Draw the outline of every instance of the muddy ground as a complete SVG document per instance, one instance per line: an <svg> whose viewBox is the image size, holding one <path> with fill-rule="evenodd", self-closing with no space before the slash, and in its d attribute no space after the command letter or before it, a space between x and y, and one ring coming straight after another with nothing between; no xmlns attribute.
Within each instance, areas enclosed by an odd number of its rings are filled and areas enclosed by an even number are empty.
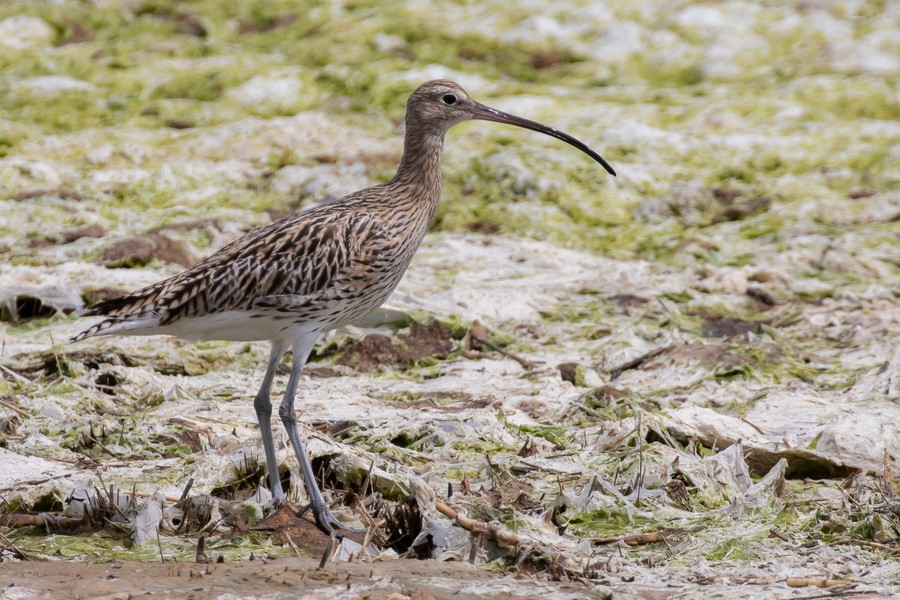
<svg viewBox="0 0 900 600"><path fill-rule="evenodd" d="M365 564L338 564L319 569L317 560L293 557L271 557L233 564L196 565L123 562L100 564L26 562L3 566L4 598L256 598L364 598L374 600L444 600L492 597L497 598L532 598L547 597L565 599L609 597L609 589L601 585L570 583L550 585L529 578L499 577L466 564L411 561Z"/></svg>

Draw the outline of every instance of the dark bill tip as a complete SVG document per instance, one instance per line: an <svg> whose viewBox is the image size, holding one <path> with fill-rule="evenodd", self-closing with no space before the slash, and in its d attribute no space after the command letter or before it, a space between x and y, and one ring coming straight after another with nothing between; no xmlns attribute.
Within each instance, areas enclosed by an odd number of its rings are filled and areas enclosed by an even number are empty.
<svg viewBox="0 0 900 600"><path fill-rule="evenodd" d="M474 119L508 124L528 129L545 134L563 141L579 149L600 164L611 175L616 176L616 172L609 163L587 145L570 135L537 122L503 112L476 102L473 114Z"/></svg>

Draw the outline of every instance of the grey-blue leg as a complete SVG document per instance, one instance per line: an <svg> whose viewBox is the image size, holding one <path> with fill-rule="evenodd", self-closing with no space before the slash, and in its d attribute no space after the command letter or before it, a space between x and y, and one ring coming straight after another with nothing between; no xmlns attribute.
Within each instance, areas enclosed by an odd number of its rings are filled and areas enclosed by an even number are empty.
<svg viewBox="0 0 900 600"><path fill-rule="evenodd" d="M270 353L269 361L262 385L254 400L254 405L262 437L270 484L270 489L276 501L283 501L285 496L280 480L271 425L272 404L270 398L270 389L280 361L287 349L287 344L280 342L273 342Z"/></svg>
<svg viewBox="0 0 900 600"><path fill-rule="evenodd" d="M293 360L292 369L284 397L279 409L279 414L295 452L307 492L310 497L310 507L313 512L316 523L323 532L330 533L335 529L348 529L337 518L332 515L324 499L316 481L309 456L299 436L294 406L294 402L302 370L319 334L310 334L295 339L292 348Z"/></svg>

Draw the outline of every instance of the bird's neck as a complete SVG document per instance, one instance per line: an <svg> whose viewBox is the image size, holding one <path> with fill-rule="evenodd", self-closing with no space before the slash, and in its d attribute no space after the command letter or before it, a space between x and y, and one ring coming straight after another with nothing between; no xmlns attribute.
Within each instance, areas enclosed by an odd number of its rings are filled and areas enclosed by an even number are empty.
<svg viewBox="0 0 900 600"><path fill-rule="evenodd" d="M441 182L441 169L440 165L442 156L444 136L445 131L441 129L428 129L407 125L404 146L404 151L399 168L391 183L396 186L408 189L418 202L428 204L432 214L440 198Z"/></svg>

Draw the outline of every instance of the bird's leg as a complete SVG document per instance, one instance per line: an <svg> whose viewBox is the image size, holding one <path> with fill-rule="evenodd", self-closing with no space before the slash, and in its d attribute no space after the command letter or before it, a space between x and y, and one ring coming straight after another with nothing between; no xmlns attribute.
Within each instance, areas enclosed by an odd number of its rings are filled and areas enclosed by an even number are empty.
<svg viewBox="0 0 900 600"><path fill-rule="evenodd" d="M285 495L280 480L271 425L272 404L270 398L270 389L280 361L286 350L286 344L273 341L266 372L261 387L254 400L254 407L257 417L262 437L271 491L277 503L285 500Z"/></svg>
<svg viewBox="0 0 900 600"><path fill-rule="evenodd" d="M279 409L279 414L295 452L299 464L306 489L310 497L310 505L317 525L324 533L330 533L335 529L347 529L344 525L335 517L331 513L316 482L309 456L299 436L294 405L295 397L302 369L317 338L311 335L296 339L292 347L293 365L285 394Z"/></svg>

